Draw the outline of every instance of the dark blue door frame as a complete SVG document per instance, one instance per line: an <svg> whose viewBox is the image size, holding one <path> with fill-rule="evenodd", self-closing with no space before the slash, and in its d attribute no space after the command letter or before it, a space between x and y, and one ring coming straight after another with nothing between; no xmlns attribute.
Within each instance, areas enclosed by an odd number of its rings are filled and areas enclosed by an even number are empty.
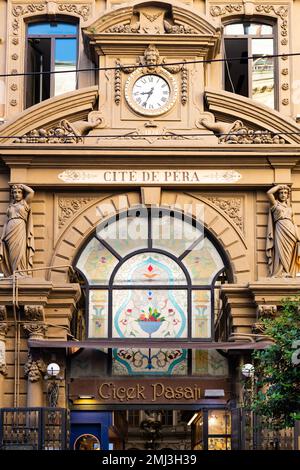
<svg viewBox="0 0 300 470"><path fill-rule="evenodd" d="M109 428L112 423L112 412L102 411L72 411L70 418L71 431L70 438L70 449L73 450L75 441L78 437L83 434L92 434L100 440L101 450L109 450Z"/></svg>

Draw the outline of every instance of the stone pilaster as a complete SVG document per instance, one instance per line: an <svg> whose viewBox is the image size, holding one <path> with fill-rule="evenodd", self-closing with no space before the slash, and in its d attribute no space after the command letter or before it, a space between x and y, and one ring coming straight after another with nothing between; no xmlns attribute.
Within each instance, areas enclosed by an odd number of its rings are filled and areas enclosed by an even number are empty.
<svg viewBox="0 0 300 470"><path fill-rule="evenodd" d="M7 315L6 307L2 305L0 307L0 408L4 406L4 386L5 376L7 375L6 354L6 348L5 344L6 340L6 335L8 330Z"/></svg>

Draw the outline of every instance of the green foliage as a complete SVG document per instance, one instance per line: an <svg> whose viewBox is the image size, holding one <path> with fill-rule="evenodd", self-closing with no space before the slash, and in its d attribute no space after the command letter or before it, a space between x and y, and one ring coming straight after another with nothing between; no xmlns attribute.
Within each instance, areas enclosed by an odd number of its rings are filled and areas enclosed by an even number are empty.
<svg viewBox="0 0 300 470"><path fill-rule="evenodd" d="M252 409L261 416L268 418L274 429L283 429L294 425L295 419L300 419L300 365L295 364L295 358L297 355L294 342L300 340L300 298L295 298L294 300L286 299L283 303L283 308L279 313L277 317L263 320L265 330L265 334L272 338L276 343L264 350L254 352L253 357L255 364L255 374L257 377L257 393L254 398Z"/></svg>

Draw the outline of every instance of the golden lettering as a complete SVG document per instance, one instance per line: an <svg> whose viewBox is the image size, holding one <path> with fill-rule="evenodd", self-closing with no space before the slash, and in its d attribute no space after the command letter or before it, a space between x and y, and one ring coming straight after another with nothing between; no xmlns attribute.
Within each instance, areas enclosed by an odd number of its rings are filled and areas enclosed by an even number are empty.
<svg viewBox="0 0 300 470"><path fill-rule="evenodd" d="M164 392L164 388L163 384L159 383L155 384L152 384L153 394L153 396L152 401L156 401L156 399L162 396Z"/></svg>
<svg viewBox="0 0 300 470"><path fill-rule="evenodd" d="M169 386L170 387L166 387L164 397L165 395L165 398L169 400L170 399L174 399L175 397L175 393L173 387Z"/></svg>
<svg viewBox="0 0 300 470"><path fill-rule="evenodd" d="M145 387L140 385L141 384L137 384L137 399L141 399L141 398L145 399L145 393L144 395Z"/></svg>
<svg viewBox="0 0 300 470"><path fill-rule="evenodd" d="M184 391L182 387L178 387L176 388L175 397L177 399L182 399L184 395Z"/></svg>
<svg viewBox="0 0 300 470"><path fill-rule="evenodd" d="M109 399L111 395L110 394L108 395L104 395L103 392L103 388L105 387L109 387L113 384L109 383L103 383L99 388L99 396L103 399Z"/></svg>
<svg viewBox="0 0 300 470"><path fill-rule="evenodd" d="M192 389L189 387L185 387L184 392L184 398L187 399L192 399L194 398L194 394Z"/></svg>

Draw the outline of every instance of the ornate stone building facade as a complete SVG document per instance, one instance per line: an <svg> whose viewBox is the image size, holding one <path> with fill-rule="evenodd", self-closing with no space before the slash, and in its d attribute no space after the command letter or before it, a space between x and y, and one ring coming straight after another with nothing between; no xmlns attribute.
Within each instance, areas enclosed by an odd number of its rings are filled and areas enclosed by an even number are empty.
<svg viewBox="0 0 300 470"><path fill-rule="evenodd" d="M93 446L107 449L110 441L117 449L126 439L126 421L124 413L128 409L183 409L182 427L196 411L206 425L202 438L193 435L194 448L226 449L247 446L236 437L243 392L240 366L251 359L251 350L267 346L267 340L257 326L262 315L280 314L281 299L299 293L300 280L299 249L300 201L299 152L300 135L299 66L300 39L297 30L300 8L297 2L181 0L135 1L110 0L29 2L0 0L0 187L1 263L0 294L0 405L3 415L23 407L39 409L54 437L43 448ZM71 410L71 443L57 439L53 418L53 404L58 409L61 426L67 416L62 410ZM54 362L60 366L59 387L52 387L47 365ZM162 387L153 399L146 394L157 390L158 382ZM18 443L4 439L0 445L8 447ZM125 393L132 381L131 398ZM85 441L92 434L96 440Z"/></svg>

